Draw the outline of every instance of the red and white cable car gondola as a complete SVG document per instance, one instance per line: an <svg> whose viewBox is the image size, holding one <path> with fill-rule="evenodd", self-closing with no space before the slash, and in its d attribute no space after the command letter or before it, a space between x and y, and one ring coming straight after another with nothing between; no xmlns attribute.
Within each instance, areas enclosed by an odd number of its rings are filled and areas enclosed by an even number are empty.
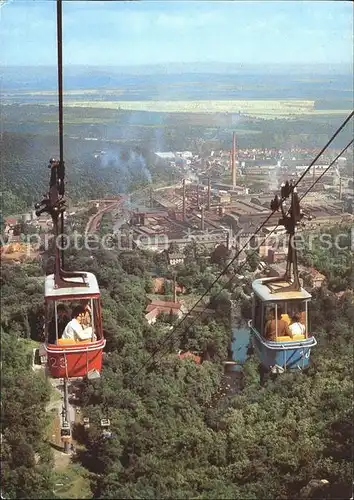
<svg viewBox="0 0 354 500"><path fill-rule="evenodd" d="M100 293L96 278L92 273L82 273L84 277L73 277L67 287L59 288L55 287L55 274L50 275L45 278L46 341L44 346L47 358L47 365L50 375L55 378L74 378L87 376L91 378L98 376L102 367L102 355L105 341L103 337L101 316ZM60 338L60 332L58 328L58 306L68 306L72 309L73 305L88 304L91 312L91 318L92 338L84 341ZM83 282L85 286L74 286ZM50 331L51 326L54 331Z"/></svg>
<svg viewBox="0 0 354 500"><path fill-rule="evenodd" d="M105 344L102 327L100 293L96 278L92 273L78 272L68 272L63 269L64 255L63 249L59 249L59 242L64 233L64 214L65 210L64 189L64 178L65 174L64 163L60 161L50 160L51 176L49 193L41 203L36 205L36 212L37 216L44 212L49 213L52 217L55 240L55 273L45 277L45 343L43 347L47 360L47 367L50 375L54 378L62 378L66 380L79 377L98 378L101 372L103 351ZM58 310L60 306L74 311L78 306L87 308L92 336L84 341L74 338L62 338L59 326Z"/></svg>

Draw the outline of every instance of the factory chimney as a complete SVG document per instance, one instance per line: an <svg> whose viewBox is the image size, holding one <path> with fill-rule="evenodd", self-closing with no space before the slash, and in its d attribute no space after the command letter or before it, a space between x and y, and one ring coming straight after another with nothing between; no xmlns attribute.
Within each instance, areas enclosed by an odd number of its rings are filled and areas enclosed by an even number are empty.
<svg viewBox="0 0 354 500"><path fill-rule="evenodd" d="M197 208L199 208L199 182L198 180L197 187Z"/></svg>
<svg viewBox="0 0 354 500"><path fill-rule="evenodd" d="M207 200L207 210L210 210L211 204L211 181L209 176L208 178L208 183Z"/></svg>
<svg viewBox="0 0 354 500"><path fill-rule="evenodd" d="M176 276L174 273L173 278L173 302L176 303L177 301L176 283Z"/></svg>
<svg viewBox="0 0 354 500"><path fill-rule="evenodd" d="M342 179L340 176L339 183L339 200L342 200Z"/></svg>
<svg viewBox="0 0 354 500"><path fill-rule="evenodd" d="M233 132L232 149L231 159L232 173L232 186L234 190L236 187L236 164L235 160L236 150L236 136L235 132Z"/></svg>
<svg viewBox="0 0 354 500"><path fill-rule="evenodd" d="M201 230L204 231L205 221L204 222L205 214L205 209L204 204L201 208Z"/></svg>
<svg viewBox="0 0 354 500"><path fill-rule="evenodd" d="M183 200L182 211L183 221L185 220L186 214L186 181L187 180L183 179Z"/></svg>

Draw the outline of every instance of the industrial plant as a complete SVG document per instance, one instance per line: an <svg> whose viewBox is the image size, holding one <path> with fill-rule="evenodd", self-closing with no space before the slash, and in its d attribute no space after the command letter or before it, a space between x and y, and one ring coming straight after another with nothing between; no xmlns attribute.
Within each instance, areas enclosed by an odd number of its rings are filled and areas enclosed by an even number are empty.
<svg viewBox="0 0 354 500"><path fill-rule="evenodd" d="M183 177L181 182L172 186L151 190L145 202L149 208L132 209L129 223L136 246L143 246L155 251L162 251L167 244L176 243L180 249L193 241L213 248L219 244L223 244L229 249L239 249L255 231L270 215L270 202L281 183L289 179L297 180L313 158L312 151L299 150L286 152L274 150L241 150L237 148L237 139L235 131L232 135L231 151L211 151L209 155L195 155L191 152L156 152L159 161L165 163L166 168L177 165ZM332 158L326 157L327 164L314 164L311 179L302 181L299 187L300 194L304 194L310 184L317 179L315 187L303 202L304 208L311 213L311 228L353 220L353 186L350 178L345 176L346 158L339 158L336 168L324 173ZM273 229L278 223L279 216L275 214L265 223L265 232L258 237L263 239L266 233Z"/></svg>

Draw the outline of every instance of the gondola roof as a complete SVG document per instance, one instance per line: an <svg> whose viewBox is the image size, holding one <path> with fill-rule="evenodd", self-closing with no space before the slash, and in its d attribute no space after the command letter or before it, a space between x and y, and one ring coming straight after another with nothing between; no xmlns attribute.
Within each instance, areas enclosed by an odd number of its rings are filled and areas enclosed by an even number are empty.
<svg viewBox="0 0 354 500"><path fill-rule="evenodd" d="M85 280L86 286L76 286L72 287L70 286L62 288L55 288L54 274L46 276L45 281L45 298L56 298L71 297L75 298L90 296L99 296L100 293L98 285L97 280L94 274L90 273L86 273L86 278ZM82 279L78 277L73 277L75 278L70 278L70 281L78 283L82 283Z"/></svg>
<svg viewBox="0 0 354 500"><path fill-rule="evenodd" d="M298 291L282 291L282 289L289 286L289 282L285 281L280 281L274 282L274 278L263 278L255 280L252 284L252 287L254 292L262 301L267 302L271 302L285 300L303 300L310 299L312 295L302 288ZM267 282L269 283L267 286Z"/></svg>

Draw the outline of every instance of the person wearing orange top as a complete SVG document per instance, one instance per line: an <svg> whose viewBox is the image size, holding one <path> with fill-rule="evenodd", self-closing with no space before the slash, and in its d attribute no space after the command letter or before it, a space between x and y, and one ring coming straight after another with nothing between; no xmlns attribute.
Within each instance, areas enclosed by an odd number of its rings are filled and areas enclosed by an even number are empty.
<svg viewBox="0 0 354 500"><path fill-rule="evenodd" d="M277 315L277 319L275 319L275 311L273 311L273 319L268 320L265 326L265 335L266 339L272 341L276 340L276 337L284 336L288 336L292 338L293 336L292 332L291 332L287 323L282 317L282 310L278 307Z"/></svg>

